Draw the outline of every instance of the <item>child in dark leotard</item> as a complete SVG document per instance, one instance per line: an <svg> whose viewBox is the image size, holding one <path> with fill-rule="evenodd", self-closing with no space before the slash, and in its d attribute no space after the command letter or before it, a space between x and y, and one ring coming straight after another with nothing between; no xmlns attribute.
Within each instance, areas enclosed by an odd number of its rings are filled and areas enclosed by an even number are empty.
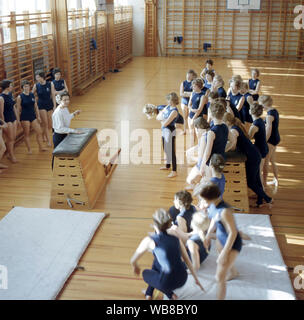
<svg viewBox="0 0 304 320"><path fill-rule="evenodd" d="M206 77L206 73L207 71L211 71L215 73L215 69L214 71L213 66L214 63L212 59L207 59L205 63L205 67L202 71L200 75L201 79L205 82L207 81Z"/></svg>
<svg viewBox="0 0 304 320"><path fill-rule="evenodd" d="M55 95L59 95L59 94L64 92L64 91L68 92L68 88L65 80L61 78L62 76L61 71L59 68L55 68L53 71L54 80L52 81L53 85L54 83Z"/></svg>
<svg viewBox="0 0 304 320"><path fill-rule="evenodd" d="M258 149L260 153L262 158L261 160L260 169L261 181L263 181L263 174L262 176L266 156L269 152L269 150L266 139L266 133L265 124L262 118L261 117L263 113L263 106L258 104L259 103L255 102L250 106L250 114L252 115L253 121L248 133L249 137L249 139L255 139L255 143L254 144ZM263 186L265 187L264 183Z"/></svg>
<svg viewBox="0 0 304 320"><path fill-rule="evenodd" d="M276 163L276 159L275 155L277 146L280 142L279 125L279 114L277 110L273 106L273 99L269 96L260 96L259 102L264 108L267 112L266 121L266 138L268 145L269 149L269 153L266 157L263 172L263 178L264 184L274 184L277 188L278 184L278 169ZM272 182L267 182L267 178L269 170L269 162L271 162L274 178Z"/></svg>
<svg viewBox="0 0 304 320"><path fill-rule="evenodd" d="M237 81L241 82L242 84L243 80L242 77L239 75L233 75L231 79L229 81L229 87L227 91L227 99L231 91L231 86L232 82Z"/></svg>
<svg viewBox="0 0 304 320"><path fill-rule="evenodd" d="M233 110L234 116L238 118L243 122L242 115L241 111L243 107L245 99L244 98L241 94L240 91L242 83L241 81L236 78L235 78L231 80L230 85L230 90L228 94L227 98L229 101L231 109Z"/></svg>
<svg viewBox="0 0 304 320"><path fill-rule="evenodd" d="M41 119L41 125L43 130L43 134L44 140L48 142L48 146L51 146L50 134L49 130L52 129L52 117L53 111L56 107L55 90L53 83L46 80L45 73L41 71L37 71L35 77L37 82L34 85L32 91L37 97L37 103Z"/></svg>
<svg viewBox="0 0 304 320"><path fill-rule="evenodd" d="M2 89L2 93L0 95L0 119L4 121L6 125L3 129L4 134L6 135L6 147L8 152L8 156L9 160L13 163L17 163L18 161L15 156L14 149L15 142L17 133L17 128L19 121L19 116L17 111L15 107L15 102L12 95L13 85L12 81L8 80L3 80L0 85Z"/></svg>
<svg viewBox="0 0 304 320"><path fill-rule="evenodd" d="M215 77L215 73L211 70L207 70L206 73L205 79L205 83L204 86L210 90L211 90L214 77Z"/></svg>
<svg viewBox="0 0 304 320"><path fill-rule="evenodd" d="M202 178L201 174L200 169L203 158L203 157L207 143L207 136L209 129L210 131L210 126L206 119L202 118L204 117L198 117L194 122L195 126L198 130L202 130L203 132L199 141L198 146L198 157L197 162L188 175L186 180L189 185L185 188L189 190L190 190L194 188L196 182L197 182Z"/></svg>
<svg viewBox="0 0 304 320"><path fill-rule="evenodd" d="M193 265L193 267L196 272L199 270L200 266L205 260L209 254L210 248L206 248L204 243L206 234L210 224L210 220L207 215L200 212L198 212L193 215L191 222L191 227L193 231L190 238L187 241L186 247L191 260Z"/></svg>
<svg viewBox="0 0 304 320"><path fill-rule="evenodd" d="M236 149L246 155L247 159L245 163L246 171L247 184L249 188L253 190L256 194L258 198L256 204L257 207L262 207L264 199L270 209L272 206L272 198L267 195L264 190L262 184L260 177L260 168L261 156L259 151L256 146L251 143L245 129L242 124L239 120L227 112L224 116L224 120L230 129L229 142L227 146L226 151L232 150Z"/></svg>
<svg viewBox="0 0 304 320"><path fill-rule="evenodd" d="M192 81L197 78L197 75L194 70L192 70L192 69L188 71L186 76L186 80L182 82L180 86L181 106L183 114L183 116L186 121L184 121L184 129L183 134L186 134L187 125L188 113L188 106L191 94L193 90L192 89Z"/></svg>
<svg viewBox="0 0 304 320"><path fill-rule="evenodd" d="M28 152L30 154L32 153L30 145L30 128L34 129L36 136L37 142L39 147L39 151L45 151L47 150L43 145L42 131L40 125L41 120L37 104L35 98L34 94L30 90L30 82L26 80L22 80L21 85L22 92L17 98L17 108L20 115L20 119L23 129L24 133L24 137Z"/></svg>
<svg viewBox="0 0 304 320"><path fill-rule="evenodd" d="M172 170L168 177L169 178L173 178L177 176L176 148L176 129L175 125L179 115L177 107L179 102L179 99L176 93L173 92L167 95L167 100L168 104L157 116L157 120L161 121L162 126L161 131L162 129L162 138L163 148L166 155L166 166L160 168L160 170L170 170L171 164L172 162Z"/></svg>
<svg viewBox="0 0 304 320"><path fill-rule="evenodd" d="M202 160L200 170L201 175L204 176L204 175L208 178L210 177L210 173L209 164L211 156L215 153L220 153L225 159L225 149L228 138L228 128L223 120L223 116L225 112L224 105L218 102L216 102L210 106L211 114L214 126L213 125L208 133L207 138L207 142L206 146Z"/></svg>
<svg viewBox="0 0 304 320"><path fill-rule="evenodd" d="M252 94L253 99L254 101L258 101L259 99L259 92L261 84L259 79L258 78L260 74L259 70L257 69L252 69L251 73L252 77L252 78L248 80L249 89L249 93Z"/></svg>
<svg viewBox="0 0 304 320"><path fill-rule="evenodd" d="M240 93L244 96L244 102L243 106L241 110L241 117L243 120L243 122L247 132L248 132L251 125L253 121L252 117L249 112L250 110L250 105L252 105L254 101L253 100L252 96L249 92L249 87L247 82L242 82Z"/></svg>
<svg viewBox="0 0 304 320"><path fill-rule="evenodd" d="M225 160L222 155L218 154L213 154L210 160L210 165L212 174L211 175L210 182L211 182L215 184L219 187L221 194L221 198L223 198L223 196L225 189L225 185L226 181L223 172L225 165Z"/></svg>
<svg viewBox="0 0 304 320"><path fill-rule="evenodd" d="M242 240L235 223L233 215L233 211L228 204L225 203L221 198L221 193L217 185L210 182L203 186L200 192L200 196L208 206L208 214L211 219L211 222L204 242L206 247L209 248L213 233L216 229L217 246L219 254L217 261L216 277L217 285L217 299L224 300L226 295L226 281L234 278L239 275L234 266L235 261L241 250L242 246Z"/></svg>
<svg viewBox="0 0 304 320"><path fill-rule="evenodd" d="M155 234L143 239L132 257L130 261L136 275L140 275L140 269L137 262L142 255L147 251L152 251L154 256L154 261L151 269L144 270L142 274L144 280L148 285L145 295L147 300L152 300L153 292L155 288L161 291L170 299L176 300L178 297L174 294L174 290L181 287L186 283L188 276L186 266L187 265L193 276L197 285L203 290L204 290L197 277L187 253L183 242L176 237L167 233L167 230L171 227L172 221L169 214L163 209L158 209L153 216Z"/></svg>
<svg viewBox="0 0 304 320"><path fill-rule="evenodd" d="M176 192L174 202L175 208L176 208L180 211L176 218L175 224L185 233L190 233L192 229L191 228L191 222L193 214L196 212L196 208L192 205L192 201L193 201L191 194L187 191L182 191Z"/></svg>
<svg viewBox="0 0 304 320"><path fill-rule="evenodd" d="M190 132L190 146L193 147L195 143L195 136L196 132L194 126L194 120L199 117L202 116L206 118L207 118L207 111L206 107L210 90L208 88L204 87L203 81L200 79L195 79L192 83L193 92L192 92L188 106L189 110L188 124Z"/></svg>
<svg viewBox="0 0 304 320"><path fill-rule="evenodd" d="M225 83L224 82L224 81L220 75L216 75L213 80L212 88L211 91L213 92L217 92L219 96L219 97L226 98L227 96L227 94L224 88Z"/></svg>

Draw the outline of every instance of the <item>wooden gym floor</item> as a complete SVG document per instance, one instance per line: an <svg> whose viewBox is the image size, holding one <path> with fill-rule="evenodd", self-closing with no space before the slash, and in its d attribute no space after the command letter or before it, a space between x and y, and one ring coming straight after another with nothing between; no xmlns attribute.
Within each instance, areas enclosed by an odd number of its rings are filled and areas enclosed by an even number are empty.
<svg viewBox="0 0 304 320"><path fill-rule="evenodd" d="M167 172L158 171L159 165L125 165L121 164L115 170L104 192L93 210L109 213L110 217L106 219L98 230L80 262L85 270L74 271L58 298L62 299L144 299L141 290L146 287L144 281L132 273L129 261L140 240L150 232L151 216L155 209L161 207L167 208L172 205L174 193L184 188L188 165L178 165L178 177L173 180L166 179ZM249 79L251 67L257 67L261 70L262 92L273 95L275 106L280 112L280 130L282 141L277 150L277 161L279 170L280 184L277 192L274 196L274 206L271 212L267 209L251 210L250 213L272 214L271 219L284 260L287 266L291 268L304 263L304 214L302 209L304 205L304 163L303 158L304 118L303 114L304 96L304 62L268 61L249 61L221 59L215 59L215 70L224 77L227 87L229 78L234 74L240 74L245 79ZM200 72L205 58L135 58L120 73L106 74L106 79L92 88L83 96L73 97L70 111L82 109L81 115L72 122L72 127L90 127L100 129L107 128L116 129L120 135L121 120L129 120L130 131L140 128L147 129L152 135L152 128L159 129L159 123L154 120L148 121L142 113L144 103L165 104L165 95L172 91L179 92L179 86L189 68ZM33 155L27 155L25 146L23 142L16 147L16 153L20 163L13 165L0 177L0 219L14 206L49 208L51 181L51 150L45 153L38 153L34 136L32 136ZM150 266L152 255L146 254L139 263L142 269ZM296 294L298 299L304 299L304 290L297 290ZM290 268L290 276L293 281L295 276ZM136 143L130 142L130 149ZM272 194L273 187L267 191ZM4 163L9 163L5 158Z"/></svg>

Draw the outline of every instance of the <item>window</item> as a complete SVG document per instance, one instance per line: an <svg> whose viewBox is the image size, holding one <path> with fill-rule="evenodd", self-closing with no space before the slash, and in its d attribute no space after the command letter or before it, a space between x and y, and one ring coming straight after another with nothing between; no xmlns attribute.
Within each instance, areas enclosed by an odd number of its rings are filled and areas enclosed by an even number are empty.
<svg viewBox="0 0 304 320"><path fill-rule="evenodd" d="M0 1L0 15L3 16L10 14L10 12L22 13L24 11L29 11L30 13L35 12L39 10L42 12L46 12L50 10L50 7L49 0L26 0L28 1L20 0L11 0L7 1Z"/></svg>

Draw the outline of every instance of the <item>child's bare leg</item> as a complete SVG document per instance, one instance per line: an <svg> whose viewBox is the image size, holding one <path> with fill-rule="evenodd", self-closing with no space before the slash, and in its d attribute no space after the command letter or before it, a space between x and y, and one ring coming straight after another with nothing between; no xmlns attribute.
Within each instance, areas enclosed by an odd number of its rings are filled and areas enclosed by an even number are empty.
<svg viewBox="0 0 304 320"><path fill-rule="evenodd" d="M269 170L269 166L270 156L271 151L269 148L269 152L264 160L263 175L263 185L266 186L267 184L267 179ZM269 144L268 145L269 147Z"/></svg>
<svg viewBox="0 0 304 320"><path fill-rule="evenodd" d="M220 300L224 300L226 296L226 280L227 274L230 269L233 265L239 253L238 251L234 250L232 250L229 254L227 263L223 264L219 263L217 267L216 275L217 287L217 299Z"/></svg>
<svg viewBox="0 0 304 320"><path fill-rule="evenodd" d="M264 159L261 159L260 168L260 176L263 188L265 188L265 186L263 178L263 170L265 161L265 157Z"/></svg>
<svg viewBox="0 0 304 320"><path fill-rule="evenodd" d="M278 183L278 169L276 163L276 146L272 146L273 150L272 155L271 153L270 161L271 163L274 176L274 183L277 187Z"/></svg>
<svg viewBox="0 0 304 320"><path fill-rule="evenodd" d="M187 126L188 110L188 106L183 104L181 104L182 112L183 112L184 122L184 131L181 133L185 135L186 134Z"/></svg>

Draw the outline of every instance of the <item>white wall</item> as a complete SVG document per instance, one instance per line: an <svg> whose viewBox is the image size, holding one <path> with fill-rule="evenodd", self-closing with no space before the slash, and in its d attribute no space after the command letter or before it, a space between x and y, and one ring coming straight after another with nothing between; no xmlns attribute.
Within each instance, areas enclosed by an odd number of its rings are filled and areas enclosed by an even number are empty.
<svg viewBox="0 0 304 320"><path fill-rule="evenodd" d="M133 55L136 56L144 56L144 44L145 12L145 1L143 0L133 0L129 2L131 3L129 4L133 6Z"/></svg>

